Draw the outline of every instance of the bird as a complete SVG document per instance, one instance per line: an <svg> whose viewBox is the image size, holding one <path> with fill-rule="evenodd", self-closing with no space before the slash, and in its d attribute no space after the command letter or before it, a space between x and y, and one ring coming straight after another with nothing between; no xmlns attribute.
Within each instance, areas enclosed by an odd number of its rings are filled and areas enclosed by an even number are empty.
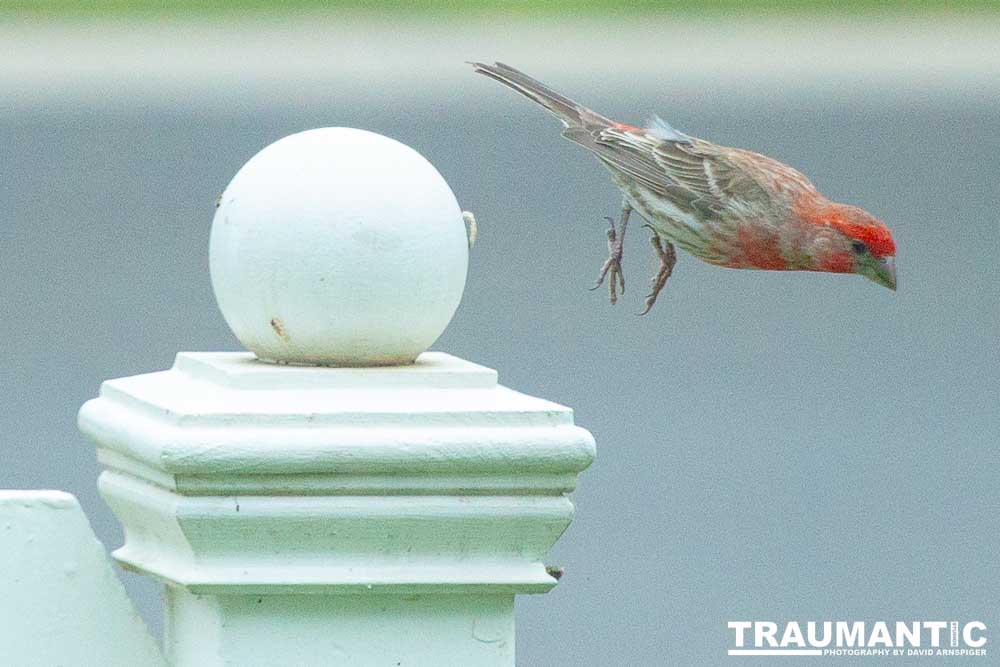
<svg viewBox="0 0 1000 667"><path fill-rule="evenodd" d="M562 136L590 151L610 172L612 180L623 194L619 222L608 216L608 256L592 289L600 287L607 279L611 304L616 303L618 287L624 294L623 243L631 212L637 212L651 232L650 242L660 262L640 316L649 312L672 273L677 260L676 246L708 264L737 269L788 270L859 274L891 290L896 291L895 238L883 222L859 207L829 200L800 172L777 160L749 150L719 145L681 132L655 115L646 128L616 122L554 91L546 85L509 65L470 62L475 71L506 85L547 109L565 125Z"/></svg>

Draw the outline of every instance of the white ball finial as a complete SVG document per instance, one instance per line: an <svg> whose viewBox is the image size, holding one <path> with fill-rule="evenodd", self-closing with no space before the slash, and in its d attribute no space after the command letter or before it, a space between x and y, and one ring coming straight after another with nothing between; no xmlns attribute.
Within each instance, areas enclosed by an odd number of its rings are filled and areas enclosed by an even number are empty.
<svg viewBox="0 0 1000 667"><path fill-rule="evenodd" d="M211 281L223 316L241 343L263 360L314 365L363 366L409 364L441 335L457 308L464 288L468 259L468 243L461 210L448 184L430 163L410 147L375 133L349 128L321 128L288 136L263 149L243 166L221 196L213 223L210 248Z"/></svg>

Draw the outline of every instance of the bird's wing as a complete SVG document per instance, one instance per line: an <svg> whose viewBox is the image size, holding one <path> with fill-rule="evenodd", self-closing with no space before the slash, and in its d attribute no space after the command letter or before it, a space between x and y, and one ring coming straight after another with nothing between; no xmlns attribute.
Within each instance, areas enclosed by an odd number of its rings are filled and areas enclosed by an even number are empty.
<svg viewBox="0 0 1000 667"><path fill-rule="evenodd" d="M652 155L667 177L697 195L696 205L718 214L727 209L741 208L768 201L771 197L747 172L727 158L726 154L709 145L663 141L653 148Z"/></svg>
<svg viewBox="0 0 1000 667"><path fill-rule="evenodd" d="M635 128L621 127L611 125L592 129L580 127L570 127L562 133L564 137L587 148L611 168L634 180L656 194L664 196L669 183L665 181L663 170L652 157L652 150L656 142L647 140L642 133Z"/></svg>
<svg viewBox="0 0 1000 667"><path fill-rule="evenodd" d="M812 189L812 185L800 174L776 161L745 151L726 148L682 134L664 123L649 130L612 126L591 132L592 146L587 146L605 163L632 178L656 194L666 197L682 209L702 216L717 217L726 213L749 214L771 204L773 189L767 181L772 177L778 178L794 176L798 186Z"/></svg>

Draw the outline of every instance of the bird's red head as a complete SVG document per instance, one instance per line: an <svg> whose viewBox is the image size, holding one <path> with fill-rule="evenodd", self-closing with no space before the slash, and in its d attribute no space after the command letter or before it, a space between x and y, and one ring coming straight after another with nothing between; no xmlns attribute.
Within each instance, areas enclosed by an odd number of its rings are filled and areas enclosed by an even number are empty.
<svg viewBox="0 0 1000 667"><path fill-rule="evenodd" d="M895 259L896 247L891 231L879 220L864 210L854 206L829 202L800 209L800 215L815 231L812 256L818 270L857 273L893 290L896 289Z"/></svg>
<svg viewBox="0 0 1000 667"><path fill-rule="evenodd" d="M862 209L849 205L835 204L828 208L825 214L825 222L833 227L854 241L865 244L871 254L877 258L894 257L896 252L895 242L889 229L879 220Z"/></svg>

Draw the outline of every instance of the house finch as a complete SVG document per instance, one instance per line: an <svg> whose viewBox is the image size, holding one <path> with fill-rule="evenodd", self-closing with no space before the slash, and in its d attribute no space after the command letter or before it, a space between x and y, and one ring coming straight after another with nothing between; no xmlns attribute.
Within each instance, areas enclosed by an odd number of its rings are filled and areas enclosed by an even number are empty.
<svg viewBox="0 0 1000 667"><path fill-rule="evenodd" d="M470 63L478 72L503 83L545 107L565 124L563 136L591 151L606 166L623 196L621 217L617 227L611 217L608 235L609 257L600 270L595 289L608 277L611 303L617 302L616 281L623 292L622 245L630 213L637 210L652 232L651 242L661 261L642 314L649 312L677 262L674 244L705 262L734 269L801 270L859 274L895 291L894 240L887 226L861 208L829 201L802 174L777 160L746 150L722 146L684 134L655 116L648 129L615 122L562 96L535 79L505 64Z"/></svg>

